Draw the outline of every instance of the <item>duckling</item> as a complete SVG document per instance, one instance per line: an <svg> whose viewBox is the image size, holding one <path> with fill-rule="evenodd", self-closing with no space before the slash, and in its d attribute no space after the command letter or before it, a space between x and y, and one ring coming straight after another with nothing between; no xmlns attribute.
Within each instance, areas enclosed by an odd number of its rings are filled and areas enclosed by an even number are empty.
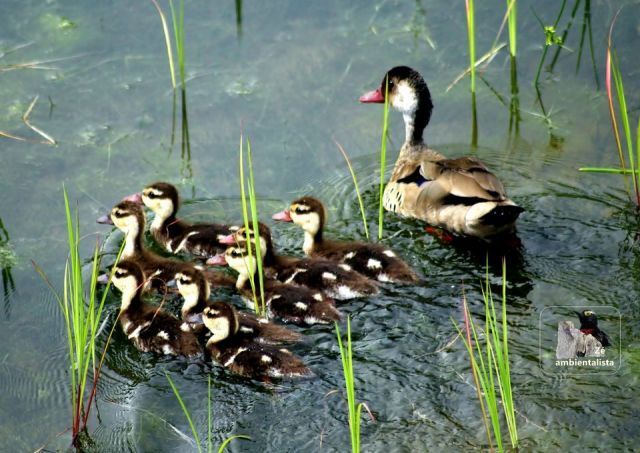
<svg viewBox="0 0 640 453"><path fill-rule="evenodd" d="M409 283L418 281L417 274L390 249L380 244L342 241L332 241L324 239L323 230L326 219L326 210L322 202L312 197L306 196L293 201L289 209L278 213L273 216L274 219L294 223L301 227L305 232L303 248L304 253L311 256L324 258L349 265L352 269L370 278L383 282L400 282Z"/></svg>
<svg viewBox="0 0 640 453"><path fill-rule="evenodd" d="M607 347L611 346L610 340L607 334L598 327L598 321L595 312L589 310L585 310L581 312L575 312L578 316L581 324L580 326L580 330L583 334L587 335L591 335L597 340L598 340L603 347Z"/></svg>
<svg viewBox="0 0 640 453"><path fill-rule="evenodd" d="M142 269L134 261L124 260L115 266L113 281L114 286L122 292L122 300L119 318L124 332L140 351L171 355L195 356L201 353L202 349L195 335L191 332L185 332L180 329L180 321L170 314L141 300L141 294L145 285L145 279Z"/></svg>
<svg viewBox="0 0 640 453"><path fill-rule="evenodd" d="M270 230L266 225L260 222L258 226L261 244L260 250L263 255L263 264L277 280L289 284L294 284L321 291L328 296L337 300L344 300L378 294L378 286L366 277L352 269L350 265L343 263L338 263L322 258L301 258L279 255L275 253ZM240 227L236 232L222 239L220 242L231 245L246 241L245 227ZM249 236L253 237L253 230L249 230Z"/></svg>
<svg viewBox="0 0 640 453"><path fill-rule="evenodd" d="M142 207L137 203L125 200L117 204L111 211L109 220L125 234L125 243L121 258L134 261L142 268L144 273L152 280L152 286L156 288L162 288L164 284L172 280L177 272L187 268L194 268L192 264L162 257L146 249L143 245L143 233L145 226L145 217ZM205 276L212 284L220 286L233 287L235 280L226 274L208 271Z"/></svg>
<svg viewBox="0 0 640 453"><path fill-rule="evenodd" d="M183 323L180 328L185 331L193 331L197 333L207 330L202 322L202 313L207 306L212 306L213 302L209 301L210 289L208 281L200 270L193 268L187 268L176 274L175 279L180 293L184 299L184 303L181 312ZM301 335L282 326L277 325L262 318L258 318L250 313L238 312L237 316L239 325L237 336L253 341L266 344L295 343L301 339Z"/></svg>
<svg viewBox="0 0 640 453"><path fill-rule="evenodd" d="M386 210L408 217L418 218L434 226L446 229L454 233L476 237L488 240L498 234L514 232L516 219L525 210L508 198L502 183L480 160L474 157L464 157L449 159L426 145L423 140L423 131L429 122L433 107L430 92L424 79L417 71L405 66L391 68L385 75L379 88L360 97L360 103L385 103L385 87L388 79L388 104L403 114L406 136L389 182L384 190L383 203Z"/></svg>
<svg viewBox="0 0 640 453"><path fill-rule="evenodd" d="M178 191L175 186L165 182L156 182L144 188L141 195L142 202L156 214L151 224L150 230L155 240L171 253L176 254L182 252L186 252L198 257L207 258L225 250L226 246L220 244L219 239L231 233L230 226L212 223L208 224L203 223L191 224L176 218L180 203Z"/></svg>
<svg viewBox="0 0 640 453"><path fill-rule="evenodd" d="M211 332L211 336L206 345L206 349L213 359L232 372L254 379L268 380L270 378L309 376L310 371L299 358L295 356L287 349L264 345L248 340L244 336L239 335L240 325L235 309L229 304L222 302L214 302L203 310L203 321L205 325Z"/></svg>
<svg viewBox="0 0 640 453"><path fill-rule="evenodd" d="M333 300L325 296L319 291L313 291L304 287L285 284L276 280L264 278L264 296L267 309L269 315L294 324L327 324L340 319L340 313L336 308ZM249 256L246 243L229 247L223 255L218 255L219 260L216 264L226 264L238 272L236 287L249 306L253 309L253 295L249 280L255 274L257 267L257 258L253 244L251 256ZM255 278L256 286L259 279Z"/></svg>

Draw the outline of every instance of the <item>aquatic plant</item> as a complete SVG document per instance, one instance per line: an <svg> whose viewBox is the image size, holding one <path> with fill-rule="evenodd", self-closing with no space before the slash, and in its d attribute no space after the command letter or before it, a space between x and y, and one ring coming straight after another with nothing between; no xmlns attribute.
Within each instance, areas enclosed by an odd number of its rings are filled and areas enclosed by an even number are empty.
<svg viewBox="0 0 640 453"><path fill-rule="evenodd" d="M334 138L334 142L340 151L344 158L346 162L353 181L356 194L358 201L363 223L364 230L366 238L369 239L368 222L367 220L362 197L359 188L359 186L355 172L351 164L351 162L346 152L340 143L338 143ZM384 165L381 166L384 168Z"/></svg>
<svg viewBox="0 0 640 453"><path fill-rule="evenodd" d="M389 82L387 77L385 77L385 95L382 130L380 153L380 173L379 196L378 234L378 240L382 239L384 216L384 210L383 203L386 162L386 143L388 135L388 115L389 111L388 90Z"/></svg>
<svg viewBox="0 0 640 453"><path fill-rule="evenodd" d="M640 117L636 130L636 137L635 150L632 136L633 132L627 106L624 85L616 54L612 47L612 35L618 11L610 26L606 56L605 82L612 128L621 168L599 167L583 167L578 170L585 172L612 173L626 175L630 173L635 194L636 204L640 207L640 190L638 178L640 171ZM625 139L629 168L627 169L616 111L617 108ZM615 97L618 101L614 103L614 91L615 87Z"/></svg>
<svg viewBox="0 0 640 453"><path fill-rule="evenodd" d="M171 12L175 44L178 58L178 63L181 86L184 91L185 89L185 63L184 44L185 38L184 15L184 0L180 0L180 5L179 16L177 16L173 5L173 1L169 0L169 4Z"/></svg>
<svg viewBox="0 0 640 453"><path fill-rule="evenodd" d="M509 33L509 48L511 57L516 57L517 53L517 0L507 0L508 29Z"/></svg>
<svg viewBox="0 0 640 453"><path fill-rule="evenodd" d="M501 401L511 445L516 450L518 446L518 436L512 390L510 369L506 304L506 261L502 262L502 295L501 322L498 321L493 296L489 282L488 263L485 284L482 289L485 315L484 336L484 346L478 339L478 329L470 314L467 303L466 296L463 295L463 313L465 328L464 334L453 319L454 326L463 340L471 361L471 367L489 445L493 451L492 432L499 452L504 452L501 428L501 420L499 410L499 401ZM492 430L490 431L487 416L488 412Z"/></svg>
<svg viewBox="0 0 640 453"><path fill-rule="evenodd" d="M251 211L251 217L249 217L249 212L247 204L244 173L243 148L243 138L241 134L239 152L239 164L240 186L242 212L248 256L251 260L253 251L249 244L251 244L250 231L253 231L256 238L259 233L259 226L257 206L250 140L247 137L247 163L249 170L249 175L246 182L248 189L249 203ZM266 308L264 292L264 274L261 250L261 245L259 240L255 240L255 248L259 286L259 299L255 281L255 274L249 272L249 280L253 295L254 309L259 317L266 315ZM251 224L253 228L249 228Z"/></svg>
<svg viewBox="0 0 640 453"><path fill-rule="evenodd" d="M351 331L350 324L350 317L347 317L347 342L345 347L343 344L340 329L337 322L335 324L336 334L341 357L345 382L345 388L347 396L349 419L349 423L352 453L360 453L360 423L362 408L366 408L366 404L362 402L356 405L355 384L352 351Z"/></svg>
<svg viewBox="0 0 640 453"><path fill-rule="evenodd" d="M468 43L469 48L470 70L471 80L470 85L472 94L476 94L476 62L475 53L476 49L475 40L475 15L474 0L465 0L466 16L467 21Z"/></svg>
<svg viewBox="0 0 640 453"><path fill-rule="evenodd" d="M199 453L202 453L202 448L198 434L192 417L177 388L171 378L165 371L165 375L170 385L175 396L178 401L187 420L195 441L196 447ZM208 375L208 390L207 394L208 422L207 449L207 453L212 453L213 451L211 408L211 377ZM229 443L235 439L243 439L250 440L250 437L243 435L233 435L224 440L216 452L220 453L224 452Z"/></svg>
<svg viewBox="0 0 640 453"><path fill-rule="evenodd" d="M108 283L101 297L98 298L96 285L99 273L100 263L99 245L94 248L88 292L82 274L82 261L80 255L80 244L81 238L78 214L72 215L66 190L63 186L69 253L65 267L62 295L57 292L42 269L33 261L34 267L51 289L63 315L67 339L69 367L68 373L71 381L72 437L74 447L80 447L79 435L85 432L90 411L95 395L106 351L117 322L112 327L99 360L96 350L96 340L101 330L102 314L110 283ZM92 375L90 388L88 379ZM121 249L116 260L120 257Z"/></svg>

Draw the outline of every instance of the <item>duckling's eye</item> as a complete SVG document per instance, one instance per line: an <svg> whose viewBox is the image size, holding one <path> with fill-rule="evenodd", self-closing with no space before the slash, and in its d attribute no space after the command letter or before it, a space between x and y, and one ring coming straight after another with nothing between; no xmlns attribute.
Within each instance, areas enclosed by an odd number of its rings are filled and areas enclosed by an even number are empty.
<svg viewBox="0 0 640 453"><path fill-rule="evenodd" d="M121 278L125 276L126 276L126 271L122 271L118 270L113 274L118 278Z"/></svg>
<svg viewBox="0 0 640 453"><path fill-rule="evenodd" d="M234 250L231 252L231 256L234 257L238 257L242 256L242 253L236 250Z"/></svg>
<svg viewBox="0 0 640 453"><path fill-rule="evenodd" d="M177 281L180 281L178 282L184 285L186 285L192 282L188 279L184 278L181 278Z"/></svg>
<svg viewBox="0 0 640 453"><path fill-rule="evenodd" d="M304 214L304 213L308 212L308 209L301 207L297 207L294 212L297 214Z"/></svg>

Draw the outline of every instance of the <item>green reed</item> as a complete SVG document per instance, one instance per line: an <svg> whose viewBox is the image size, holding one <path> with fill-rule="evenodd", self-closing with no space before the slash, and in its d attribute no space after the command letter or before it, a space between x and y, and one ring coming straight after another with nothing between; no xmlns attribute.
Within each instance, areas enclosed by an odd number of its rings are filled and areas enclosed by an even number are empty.
<svg viewBox="0 0 640 453"><path fill-rule="evenodd" d="M585 172L612 173L627 175L631 175L636 200L636 204L640 206L640 185L638 179L640 172L640 117L636 129L636 141L634 146L632 128L627 105L624 85L616 54L612 47L612 34L617 16L617 13L610 26L606 58L605 84L607 93L608 103L613 133L620 162L620 168L598 167L583 167L578 170ZM619 115L625 139L627 156L630 167L627 169L616 109ZM616 101L614 101L614 88Z"/></svg>
<svg viewBox="0 0 640 453"><path fill-rule="evenodd" d="M97 386L105 356L116 322L110 332L101 355L99 359L96 349L96 341L100 330L102 314L110 283L108 283L101 297L97 296L97 281L100 271L100 257L98 244L94 249L91 267L91 275L88 289L84 281L82 273L82 260L80 256L80 244L81 238L78 212L72 215L66 188L63 188L69 254L65 267L62 295L58 293L42 269L33 261L34 267L51 289L63 315L67 341L69 368L68 373L71 381L72 437L74 446L80 448L79 434L85 432L91 407L95 397ZM89 387L89 374L93 376ZM122 248L117 258L119 259Z"/></svg>
<svg viewBox="0 0 640 453"><path fill-rule="evenodd" d="M509 47L511 57L516 57L517 53L517 0L507 0L507 5L509 41Z"/></svg>
<svg viewBox="0 0 640 453"><path fill-rule="evenodd" d="M388 89L389 82L387 76L385 79L385 96L383 118L382 133L380 151L380 174L379 197L378 233L378 240L382 239L384 216L384 209L383 204L386 162L386 148L388 133L388 116L389 112Z"/></svg>
<svg viewBox="0 0 640 453"><path fill-rule="evenodd" d="M453 320L454 326L462 338L470 358L472 371L490 449L494 450L487 416L488 412L494 439L500 452L504 451L501 428L501 421L499 407L501 401L508 432L512 448L516 450L519 442L515 415L510 369L506 304L506 263L503 259L501 322L499 322L489 281L488 266L485 283L482 291L485 315L484 336L484 346L478 339L478 331L468 308L466 297L463 297L463 311L465 326L464 334Z"/></svg>
<svg viewBox="0 0 640 453"><path fill-rule="evenodd" d="M169 29L167 23L166 17L163 11L160 7L156 0L151 0L159 15L161 20L167 53L168 62L169 66L172 86L175 90L176 86L176 82L174 62L171 40Z"/></svg>
<svg viewBox="0 0 640 453"><path fill-rule="evenodd" d="M347 342L345 347L343 344L341 334L338 323L335 323L336 332L342 363L345 382L345 389L347 394L347 398L349 415L349 423L352 453L360 453L360 423L362 408L366 407L365 403L356 404L355 387L354 370L353 366L352 347L350 321L350 317L347 317Z"/></svg>
<svg viewBox="0 0 640 453"><path fill-rule="evenodd" d="M471 85L471 91L474 95L476 92L476 60L475 56L476 52L475 33L475 13L474 0L465 0L466 16L467 22L468 40L470 64Z"/></svg>
<svg viewBox="0 0 640 453"><path fill-rule="evenodd" d="M190 412L183 400L177 388L171 378L165 371L165 374L175 396L178 401L187 420L195 441L198 452L202 453L202 448L200 443L200 439L198 434ZM211 407L211 377L208 376L208 397L207 401L208 417L207 453L212 453L213 451ZM233 439L245 439L250 440L250 437L243 435L233 435L224 440L216 452L220 453L224 452L226 448Z"/></svg>
<svg viewBox="0 0 640 453"><path fill-rule="evenodd" d="M257 199L255 191L255 185L250 140L247 138L247 163L249 170L249 175L246 181L248 188L249 204L251 211L251 217L249 217L249 210L247 204L247 190L245 188L243 139L241 135L239 154L239 163L240 185L242 212L249 261L251 261L253 252L250 239L251 231L259 233L259 226L257 204ZM249 279L253 295L254 309L259 316L264 316L266 312L266 306L264 292L264 274L260 240L255 241L255 248L258 278L259 282L259 298L255 280L255 275L246 263L249 270ZM253 230L249 227L253 224Z"/></svg>
<svg viewBox="0 0 640 453"><path fill-rule="evenodd" d="M173 5L173 1L169 0L169 5L170 7L173 25L174 39L177 53L180 78L182 89L185 90L185 61L184 44L185 38L184 15L184 0L180 0L180 6L179 15L177 16Z"/></svg>
<svg viewBox="0 0 640 453"><path fill-rule="evenodd" d="M363 225L366 238L369 239L370 237L368 229L368 223L365 212L363 200L359 188L359 186L355 172L353 168L350 160L346 152L342 146L334 138L334 142L338 148L344 158L346 162L353 181L356 194L358 201L361 214L362 218Z"/></svg>

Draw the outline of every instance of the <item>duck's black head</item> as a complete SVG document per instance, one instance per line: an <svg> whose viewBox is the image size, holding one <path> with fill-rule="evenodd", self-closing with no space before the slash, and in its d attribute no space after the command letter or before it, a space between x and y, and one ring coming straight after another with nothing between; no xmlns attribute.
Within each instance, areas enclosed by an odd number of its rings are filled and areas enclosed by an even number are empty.
<svg viewBox="0 0 640 453"><path fill-rule="evenodd" d="M237 314L234 308L228 303L218 301L212 303L203 310L203 321L206 327L210 330L212 334L209 343L215 343L223 340L238 332L239 324Z"/></svg>
<svg viewBox="0 0 640 453"><path fill-rule="evenodd" d="M142 200L146 206L157 214L165 218L173 216L179 210L180 202L178 191L174 185L164 182L156 182L145 187L142 192Z"/></svg>
<svg viewBox="0 0 640 453"><path fill-rule="evenodd" d="M588 310L584 310L581 312L574 312L578 315L581 325L580 329L592 329L598 327L598 321L595 312Z"/></svg>
<svg viewBox="0 0 640 453"><path fill-rule="evenodd" d="M429 122L433 108L433 104L428 86L418 71L406 66L396 66L388 71L382 79L380 87L373 91L366 93L360 97L360 102L367 103L385 103L385 91L388 90L388 104L402 113L407 129L407 141L421 144L423 131Z"/></svg>

